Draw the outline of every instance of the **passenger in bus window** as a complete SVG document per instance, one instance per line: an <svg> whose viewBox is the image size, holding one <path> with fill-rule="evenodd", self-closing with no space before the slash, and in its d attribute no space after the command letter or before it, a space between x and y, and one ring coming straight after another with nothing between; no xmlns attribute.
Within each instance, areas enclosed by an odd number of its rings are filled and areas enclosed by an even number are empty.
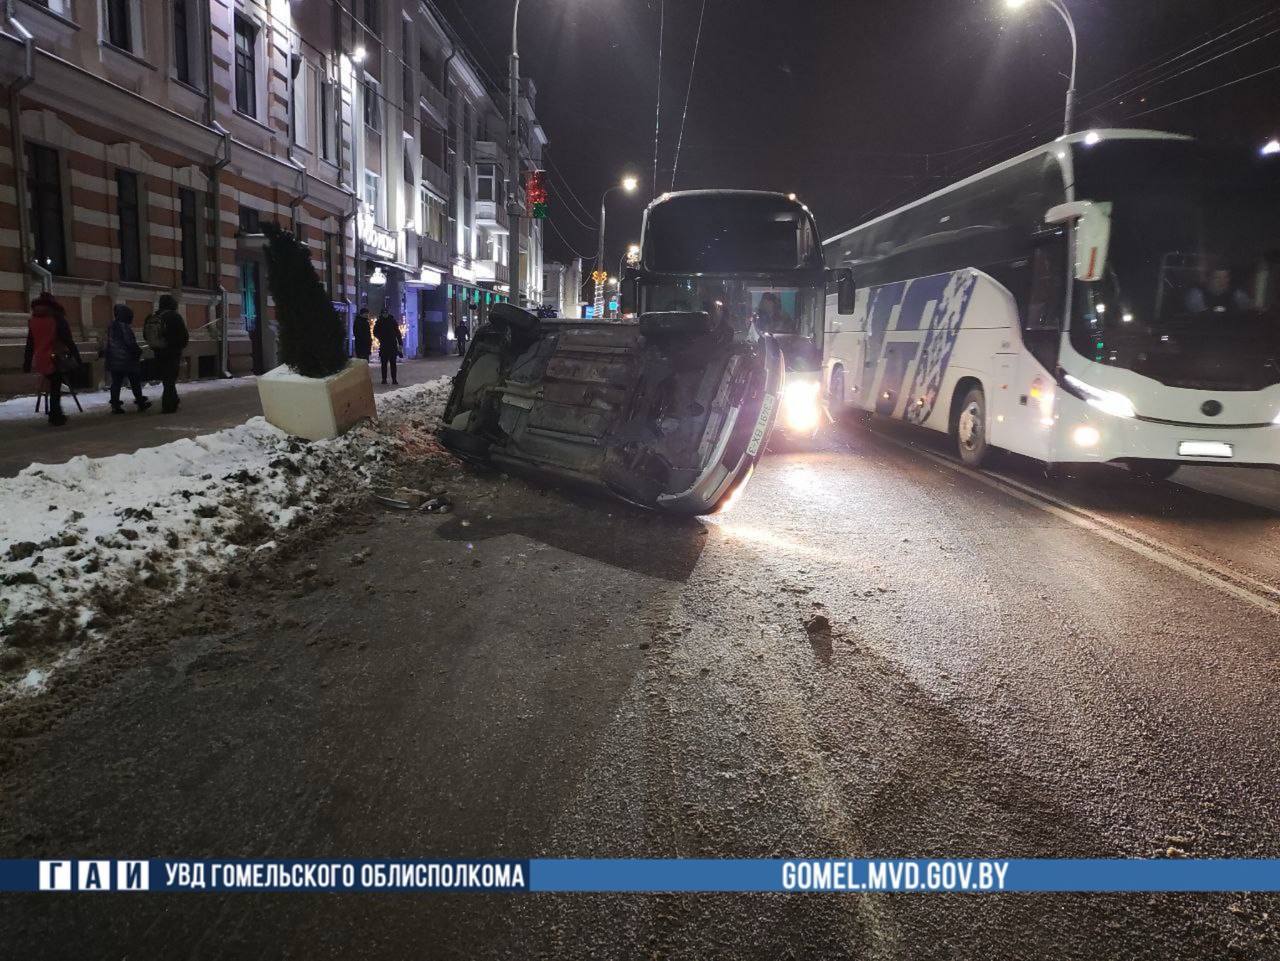
<svg viewBox="0 0 1280 961"><path fill-rule="evenodd" d="M1212 312L1223 313L1229 310L1244 310L1250 308L1250 299L1247 293L1238 287L1233 289L1230 270L1221 266L1210 269L1207 279L1204 283L1189 290L1186 299L1187 310L1194 313Z"/></svg>
<svg viewBox="0 0 1280 961"><path fill-rule="evenodd" d="M795 329L795 324L793 318L785 312L780 299L776 293L766 292L761 296L756 313L756 326L761 332L778 333L792 333Z"/></svg>

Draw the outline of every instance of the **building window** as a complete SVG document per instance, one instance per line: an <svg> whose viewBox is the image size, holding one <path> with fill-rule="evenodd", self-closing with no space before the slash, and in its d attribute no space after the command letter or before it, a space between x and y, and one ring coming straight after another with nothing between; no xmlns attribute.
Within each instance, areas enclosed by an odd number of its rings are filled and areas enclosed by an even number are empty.
<svg viewBox="0 0 1280 961"><path fill-rule="evenodd" d="M464 169L463 180L462 215L462 229L463 257L471 258L472 253L473 202L472 195L472 169L468 167Z"/></svg>
<svg viewBox="0 0 1280 961"><path fill-rule="evenodd" d="M372 77L366 76L363 83L363 95L364 123L372 132L381 132L382 127L380 86Z"/></svg>
<svg viewBox="0 0 1280 961"><path fill-rule="evenodd" d="M440 88L441 84L441 66L425 47L421 47L419 54L419 71L433 87Z"/></svg>
<svg viewBox="0 0 1280 961"><path fill-rule="evenodd" d="M245 18L238 15L235 18L235 103L237 111L250 117L257 117L256 57L257 27Z"/></svg>
<svg viewBox="0 0 1280 961"><path fill-rule="evenodd" d="M291 57L291 68L289 112L289 121L292 140L294 144L305 147L308 143L308 115L307 94L310 68L300 55L294 53Z"/></svg>
<svg viewBox="0 0 1280 961"><path fill-rule="evenodd" d="M413 27L411 21L404 20L402 26L402 52L401 59L402 73L403 95L406 122L414 113L413 105L416 101L414 95L414 71L412 65L411 43Z"/></svg>
<svg viewBox="0 0 1280 961"><path fill-rule="evenodd" d="M326 76L320 76L318 85L319 120L319 148L321 157L326 160L333 160L335 156L334 149L333 123L334 119L334 93L333 86Z"/></svg>
<svg viewBox="0 0 1280 961"><path fill-rule="evenodd" d="M482 163L477 165L477 201L500 202L502 189L501 177L494 163Z"/></svg>
<svg viewBox="0 0 1280 961"><path fill-rule="evenodd" d="M337 247L335 234L326 231L324 235L324 246L323 250L326 290L331 301L336 299L337 285Z"/></svg>
<svg viewBox="0 0 1280 961"><path fill-rule="evenodd" d="M187 12L188 0L173 0L174 69L176 78L189 85L192 81L189 28Z"/></svg>
<svg viewBox="0 0 1280 961"><path fill-rule="evenodd" d="M196 192L188 188L179 188L179 216L181 259L181 278L183 287L198 287L200 283L199 256L198 206Z"/></svg>
<svg viewBox="0 0 1280 961"><path fill-rule="evenodd" d="M142 257L138 174L134 172L118 169L116 173L118 233L118 242L120 254L120 280L137 282L142 280Z"/></svg>
<svg viewBox="0 0 1280 961"><path fill-rule="evenodd" d="M26 143L26 174L30 220L34 235L35 258L40 264L56 274L65 274L67 269L59 154L54 149L33 143Z"/></svg>
<svg viewBox="0 0 1280 961"><path fill-rule="evenodd" d="M241 204L238 211L239 230L241 234L258 234L262 232L261 228L259 211L255 208Z"/></svg>
<svg viewBox="0 0 1280 961"><path fill-rule="evenodd" d="M377 223L381 223L380 206L380 176L370 171L365 171L363 201Z"/></svg>
<svg viewBox="0 0 1280 961"><path fill-rule="evenodd" d="M110 44L122 50L133 52L133 44L131 8L132 0L105 0L106 30L106 38Z"/></svg>
<svg viewBox="0 0 1280 961"><path fill-rule="evenodd" d="M380 6L378 0L364 0L364 24L370 34L374 37L380 36L380 27L379 23L380 15Z"/></svg>

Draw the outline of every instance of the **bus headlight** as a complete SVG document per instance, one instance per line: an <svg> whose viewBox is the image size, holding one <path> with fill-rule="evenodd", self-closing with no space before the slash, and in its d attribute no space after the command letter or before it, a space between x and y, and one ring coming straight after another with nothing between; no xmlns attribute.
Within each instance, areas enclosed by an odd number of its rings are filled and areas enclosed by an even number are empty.
<svg viewBox="0 0 1280 961"><path fill-rule="evenodd" d="M1124 395L1117 392L1093 387L1069 374L1063 374L1063 382L1071 391L1091 406L1113 416L1124 418L1136 418L1136 411L1131 401Z"/></svg>
<svg viewBox="0 0 1280 961"><path fill-rule="evenodd" d="M1076 427L1072 433L1073 442L1079 447L1084 448L1091 448L1097 446L1100 440L1100 433L1095 427L1088 425L1081 425Z"/></svg>
<svg viewBox="0 0 1280 961"><path fill-rule="evenodd" d="M819 401L820 385L816 380L795 380L787 383L784 390L782 412L787 430L797 433L810 433L816 430L819 425L821 417L821 405Z"/></svg>

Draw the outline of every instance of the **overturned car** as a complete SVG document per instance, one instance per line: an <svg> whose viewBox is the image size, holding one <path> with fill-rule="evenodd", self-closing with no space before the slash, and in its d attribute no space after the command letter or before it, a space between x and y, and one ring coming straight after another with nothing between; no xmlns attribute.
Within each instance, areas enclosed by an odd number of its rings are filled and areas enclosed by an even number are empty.
<svg viewBox="0 0 1280 961"><path fill-rule="evenodd" d="M782 346L797 339L794 331L768 330L783 323L782 304L802 304L806 317L819 328L826 281L815 226L807 210L782 195L740 191L701 191L664 195L646 210L639 264L627 271L623 294L628 316L614 322L544 318L509 304L497 304L475 336L454 382L441 429L442 442L457 454L508 469L527 470L600 489L642 506L683 514L706 514L721 508L746 481L767 444L784 395L788 363Z"/></svg>
<svg viewBox="0 0 1280 961"><path fill-rule="evenodd" d="M752 344L735 341L732 329L703 312L646 314L632 324L542 320L510 304L497 305L488 323L477 332L455 381L445 413L442 442L456 453L511 468L528 468L600 488L643 506L696 515L714 511L747 477L771 431L784 376L781 352L769 339Z"/></svg>

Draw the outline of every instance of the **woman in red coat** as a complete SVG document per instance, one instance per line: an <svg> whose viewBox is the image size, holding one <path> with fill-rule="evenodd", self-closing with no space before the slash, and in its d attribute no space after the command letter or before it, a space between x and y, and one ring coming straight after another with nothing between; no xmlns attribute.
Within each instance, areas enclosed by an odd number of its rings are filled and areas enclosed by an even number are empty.
<svg viewBox="0 0 1280 961"><path fill-rule="evenodd" d="M61 409L61 390L64 374L82 362L62 306L47 292L42 292L31 304L23 372L35 372L41 375L48 384L48 415L51 426L62 426L67 420Z"/></svg>

